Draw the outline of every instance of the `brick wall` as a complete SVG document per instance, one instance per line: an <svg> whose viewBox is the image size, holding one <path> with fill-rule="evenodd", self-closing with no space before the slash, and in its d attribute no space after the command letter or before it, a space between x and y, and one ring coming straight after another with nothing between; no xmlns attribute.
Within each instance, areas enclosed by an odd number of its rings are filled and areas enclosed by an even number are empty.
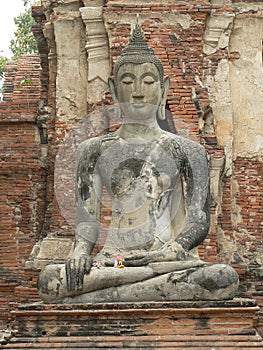
<svg viewBox="0 0 263 350"><path fill-rule="evenodd" d="M262 169L262 162L257 159L247 159L239 157L235 162L233 172L231 178L225 178L224 191L222 203L222 211L218 221L218 235L219 247L218 251L220 260L232 264L239 274L240 280L240 296L256 298L259 306L263 307L263 271L262 267L263 261L263 223L262 219L263 215L263 201L262 180L263 176ZM258 328L263 335L262 309L261 308L258 324ZM228 246L228 250L224 249Z"/></svg>
<svg viewBox="0 0 263 350"><path fill-rule="evenodd" d="M9 310L13 307L12 303L17 302L15 295L15 287L21 284L24 279L24 265L41 230L44 214L45 178L45 169L42 159L43 150L40 144L39 132L36 121L37 104L40 98L40 62L38 57L28 55L22 57L20 61L8 63L7 67L3 101L0 105L0 138L1 142L0 151L0 204L1 222L0 289L1 300L0 307L0 323L5 320Z"/></svg>

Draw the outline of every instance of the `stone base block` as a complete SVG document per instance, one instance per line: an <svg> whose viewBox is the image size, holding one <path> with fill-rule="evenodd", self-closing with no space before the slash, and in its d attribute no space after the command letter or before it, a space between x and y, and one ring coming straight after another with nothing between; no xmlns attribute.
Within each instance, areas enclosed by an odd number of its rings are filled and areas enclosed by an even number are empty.
<svg viewBox="0 0 263 350"><path fill-rule="evenodd" d="M6 349L96 349L100 348L109 349L185 349L258 349L263 348L262 338L254 327L254 321L259 308L254 300L246 299L235 299L230 301L200 302L165 302L133 303L78 304L68 305L46 305L39 303L21 305L18 310L12 312L13 322L13 336L6 345L1 348Z"/></svg>

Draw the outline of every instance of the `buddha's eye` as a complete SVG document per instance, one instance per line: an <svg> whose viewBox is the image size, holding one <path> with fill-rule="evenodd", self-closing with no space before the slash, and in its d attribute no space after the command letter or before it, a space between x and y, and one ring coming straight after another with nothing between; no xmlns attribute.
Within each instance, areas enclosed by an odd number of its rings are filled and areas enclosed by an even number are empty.
<svg viewBox="0 0 263 350"><path fill-rule="evenodd" d="M129 78L126 78L122 80L122 83L128 85L132 84L133 83L133 79Z"/></svg>
<svg viewBox="0 0 263 350"><path fill-rule="evenodd" d="M150 85L151 84L155 83L155 80L151 77L146 77L148 78L144 78L143 82L146 84Z"/></svg>

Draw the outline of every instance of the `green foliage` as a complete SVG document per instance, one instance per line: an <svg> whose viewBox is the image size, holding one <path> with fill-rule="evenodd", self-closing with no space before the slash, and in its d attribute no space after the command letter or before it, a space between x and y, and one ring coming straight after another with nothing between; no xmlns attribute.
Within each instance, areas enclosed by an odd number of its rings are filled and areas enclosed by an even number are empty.
<svg viewBox="0 0 263 350"><path fill-rule="evenodd" d="M33 85L33 81L30 79L22 79L19 83L19 87L22 87L26 85Z"/></svg>
<svg viewBox="0 0 263 350"><path fill-rule="evenodd" d="M28 5L32 2L29 0L23 0L24 6L24 7L28 7L26 6Z"/></svg>
<svg viewBox="0 0 263 350"><path fill-rule="evenodd" d="M41 5L41 1L39 0L23 0L24 6L25 7L35 5Z"/></svg>
<svg viewBox="0 0 263 350"><path fill-rule="evenodd" d="M14 19L17 29L14 34L14 38L10 42L10 48L13 54L12 59L16 60L19 59L22 54L38 54L38 51L36 42L32 32L32 26L35 22L31 14L31 5L40 5L42 1L38 0L21 0L23 3L25 8L25 12L20 14L19 16ZM2 97L3 84L8 58L3 56L0 50L0 102ZM29 79L22 79L19 86L23 87L25 85L32 85L32 81Z"/></svg>
<svg viewBox="0 0 263 350"><path fill-rule="evenodd" d="M11 40L10 44L10 48L13 54L13 59L15 60L19 59L22 54L38 54L37 44L32 32L32 26L35 22L31 14L31 5L39 5L41 1L23 0L25 8L25 12L20 14L19 16L14 19L17 29L14 34L15 38Z"/></svg>
<svg viewBox="0 0 263 350"><path fill-rule="evenodd" d="M9 59L1 55L2 51L0 51L0 102L2 101L3 91L3 87L4 77L6 69L6 65L8 60Z"/></svg>
<svg viewBox="0 0 263 350"><path fill-rule="evenodd" d="M0 78L4 78L4 74L6 69L6 65L8 60L9 59L5 57L1 55L0 54ZM1 54L2 50L0 53Z"/></svg>

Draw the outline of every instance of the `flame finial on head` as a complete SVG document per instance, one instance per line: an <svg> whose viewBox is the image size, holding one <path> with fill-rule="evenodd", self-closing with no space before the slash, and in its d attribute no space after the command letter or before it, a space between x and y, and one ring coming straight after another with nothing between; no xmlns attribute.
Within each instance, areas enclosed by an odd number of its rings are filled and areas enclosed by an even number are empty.
<svg viewBox="0 0 263 350"><path fill-rule="evenodd" d="M149 47L146 41L143 31L139 22L136 22L136 23L132 31L131 37L128 45L123 49L122 56L125 55L135 55L137 54L154 55L154 53L153 49Z"/></svg>

